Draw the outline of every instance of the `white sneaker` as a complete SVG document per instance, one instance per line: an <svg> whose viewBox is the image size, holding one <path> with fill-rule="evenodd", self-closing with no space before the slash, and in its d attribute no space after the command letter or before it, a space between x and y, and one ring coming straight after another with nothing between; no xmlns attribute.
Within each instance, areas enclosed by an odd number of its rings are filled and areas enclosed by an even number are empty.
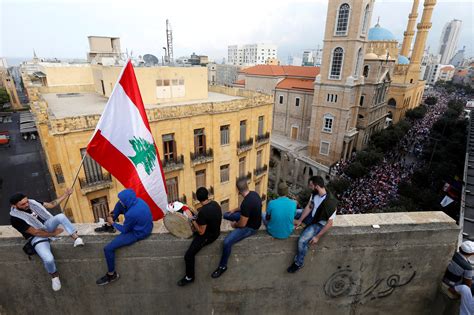
<svg viewBox="0 0 474 315"><path fill-rule="evenodd" d="M82 238L78 237L74 242L74 247L83 246L85 245L84 240L83 242Z"/></svg>
<svg viewBox="0 0 474 315"><path fill-rule="evenodd" d="M52 280L52 287L53 291L59 291L61 288L61 283L59 277L53 277Z"/></svg>

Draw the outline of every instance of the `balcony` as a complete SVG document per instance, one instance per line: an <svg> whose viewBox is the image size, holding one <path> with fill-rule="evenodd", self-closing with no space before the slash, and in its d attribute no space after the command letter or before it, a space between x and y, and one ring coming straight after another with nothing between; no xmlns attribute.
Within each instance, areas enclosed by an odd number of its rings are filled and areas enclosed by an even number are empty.
<svg viewBox="0 0 474 315"><path fill-rule="evenodd" d="M256 142L256 147L258 147L269 142L270 138L270 134L271 133L267 132L261 135L257 135L255 136Z"/></svg>
<svg viewBox="0 0 474 315"><path fill-rule="evenodd" d="M213 197L214 195L214 190L213 186L210 186L208 189L209 194L209 198ZM197 200L196 192L193 191L192 194L193 199L193 203L195 204L199 203L198 198Z"/></svg>
<svg viewBox="0 0 474 315"><path fill-rule="evenodd" d="M256 169L254 169L254 174L255 180L262 176L267 172L268 168L269 167L265 164L264 166Z"/></svg>
<svg viewBox="0 0 474 315"><path fill-rule="evenodd" d="M236 183L243 179L247 179L245 180L250 181L252 176L251 172L248 172L246 175L240 176L236 178Z"/></svg>
<svg viewBox="0 0 474 315"><path fill-rule="evenodd" d="M165 159L161 160L161 165L162 163L163 170L165 173L177 170L180 170L184 168L184 156L182 155L178 156L180 157L175 157L171 159Z"/></svg>
<svg viewBox="0 0 474 315"><path fill-rule="evenodd" d="M79 178L79 182L81 189L82 194L85 195L92 192L104 189L108 189L112 187L112 178L110 173L102 173L104 174L99 174L96 176L92 178L83 178L85 177Z"/></svg>
<svg viewBox="0 0 474 315"><path fill-rule="evenodd" d="M207 163L213 161L213 152L212 148L208 148L210 149L205 150L202 152L191 152L190 155L192 167L200 164Z"/></svg>
<svg viewBox="0 0 474 315"><path fill-rule="evenodd" d="M252 138L250 138L245 141L242 142L240 141L237 142L237 153L240 154L244 152L248 151L251 149L254 142L254 139Z"/></svg>

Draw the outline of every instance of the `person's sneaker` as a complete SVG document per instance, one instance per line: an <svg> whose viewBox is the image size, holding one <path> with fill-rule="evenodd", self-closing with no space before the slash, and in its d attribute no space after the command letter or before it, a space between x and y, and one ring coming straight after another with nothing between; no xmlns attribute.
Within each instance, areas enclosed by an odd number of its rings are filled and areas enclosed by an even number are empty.
<svg viewBox="0 0 474 315"><path fill-rule="evenodd" d="M222 266L218 267L212 274L211 277L213 278L217 278L221 276L227 269L227 267L220 267Z"/></svg>
<svg viewBox="0 0 474 315"><path fill-rule="evenodd" d="M110 225L106 224L105 224L102 226L97 228L96 227L94 231L100 233L115 233L116 231L114 227Z"/></svg>
<svg viewBox="0 0 474 315"><path fill-rule="evenodd" d="M178 286L184 286L193 282L194 282L194 278L187 279L189 278L185 276L186 277L184 277L177 282Z"/></svg>
<svg viewBox="0 0 474 315"><path fill-rule="evenodd" d="M61 288L61 283L59 277L53 277L52 280L52 287L53 291L59 291Z"/></svg>
<svg viewBox="0 0 474 315"><path fill-rule="evenodd" d="M83 242L82 238L79 237L75 239L74 243L74 247L76 247L81 246L81 247L85 245L84 240Z"/></svg>
<svg viewBox="0 0 474 315"><path fill-rule="evenodd" d="M287 272L290 273L294 273L303 267L298 265L294 262L293 261L292 265L291 265L287 268Z"/></svg>
<svg viewBox="0 0 474 315"><path fill-rule="evenodd" d="M110 275L107 273L102 277L96 281L96 284L102 286L110 283L115 281L119 279L119 274L116 272L115 271L113 275Z"/></svg>

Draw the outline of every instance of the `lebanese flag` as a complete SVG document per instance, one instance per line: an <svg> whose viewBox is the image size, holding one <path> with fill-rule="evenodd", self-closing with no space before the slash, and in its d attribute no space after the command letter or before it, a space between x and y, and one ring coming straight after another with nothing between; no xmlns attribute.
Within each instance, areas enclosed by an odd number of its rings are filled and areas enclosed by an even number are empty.
<svg viewBox="0 0 474 315"><path fill-rule="evenodd" d="M154 220L162 219L167 203L167 192L159 153L153 138L131 61L129 60L123 70L112 92L87 148L87 153L98 163L120 181L123 186L134 190L138 197L144 200L150 207Z"/></svg>

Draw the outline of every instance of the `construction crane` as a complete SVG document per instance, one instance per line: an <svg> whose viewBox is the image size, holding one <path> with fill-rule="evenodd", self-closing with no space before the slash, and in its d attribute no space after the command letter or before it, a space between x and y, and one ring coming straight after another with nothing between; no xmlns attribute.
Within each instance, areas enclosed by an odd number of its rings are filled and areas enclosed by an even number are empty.
<svg viewBox="0 0 474 315"><path fill-rule="evenodd" d="M167 45L166 62L169 63L173 63L173 44L172 31L171 26L168 19L166 21L166 29Z"/></svg>

